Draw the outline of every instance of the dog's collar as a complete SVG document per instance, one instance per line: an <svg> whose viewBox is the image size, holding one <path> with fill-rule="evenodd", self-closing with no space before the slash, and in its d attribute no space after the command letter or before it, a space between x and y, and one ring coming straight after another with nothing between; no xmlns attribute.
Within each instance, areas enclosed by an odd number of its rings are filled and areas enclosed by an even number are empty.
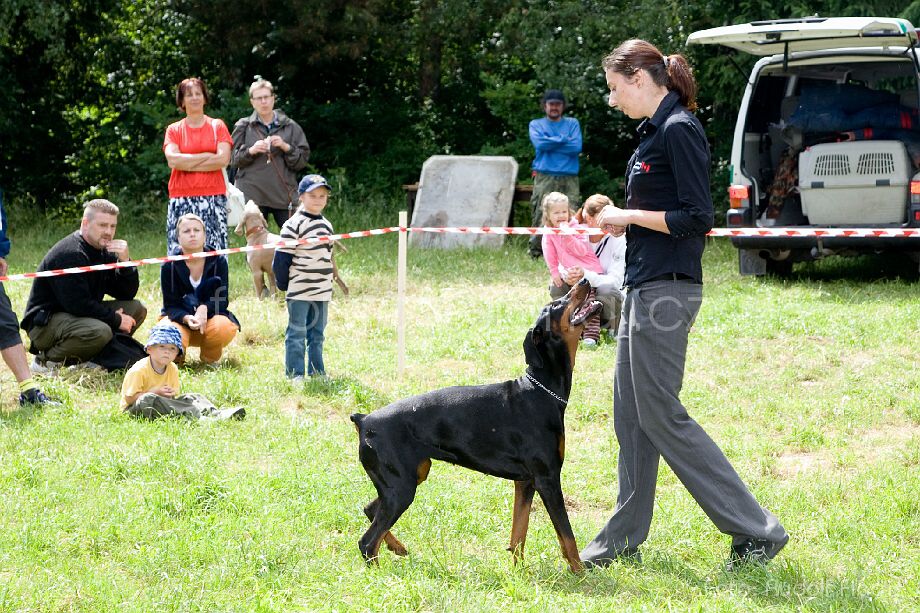
<svg viewBox="0 0 920 613"><path fill-rule="evenodd" d="M531 382L556 399L564 405L567 405L567 401L546 387L541 383L528 371L524 374Z"/></svg>
<svg viewBox="0 0 920 613"><path fill-rule="evenodd" d="M246 230L246 237L250 237L249 236L258 232L261 232L266 230L265 226L261 225L260 226L256 226Z"/></svg>

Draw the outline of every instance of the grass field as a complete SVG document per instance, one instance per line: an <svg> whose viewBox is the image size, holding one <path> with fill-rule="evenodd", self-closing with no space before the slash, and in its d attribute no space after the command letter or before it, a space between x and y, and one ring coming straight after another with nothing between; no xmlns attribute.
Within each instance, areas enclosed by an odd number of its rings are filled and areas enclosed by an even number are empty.
<svg viewBox="0 0 920 613"><path fill-rule="evenodd" d="M720 535L663 463L659 477L656 514L641 566L622 564L576 576L566 570L548 516L536 502L523 567L512 568L508 547L512 483L439 463L394 531L411 551L405 559L383 551L378 568L365 568L356 545L367 524L361 509L375 494L356 458L356 436L348 414L369 412L395 399L447 385L498 381L522 374L521 340L547 296L545 266L526 257L520 240L497 251L409 252L407 371L401 380L395 373L395 235L351 240L339 261L353 294L333 301L324 356L331 380L294 387L283 377L284 304L256 301L242 255L231 257L232 308L244 325L221 370L199 369L194 348L182 374L184 390L202 392L220 405L246 405L246 421L230 423L139 422L118 412L119 376L73 372L41 381L65 406L48 410L18 409L12 375L0 368L0 611L351 611L664 610L744 611L911 610L920 602L920 319L916 265L872 259L830 261L802 267L790 280L739 278L733 249L722 238L710 243L705 256L706 298L692 334L682 398L692 414L718 442L761 502L780 516L792 538L775 563L733 574L722 572L730 538ZM562 481L578 544L590 540L612 511L617 489L611 398L615 344L579 353L567 419L567 454ZM11 272L33 271L47 248L74 225L26 224L13 220ZM163 230L159 221L124 229L135 257L160 256ZM157 267L142 267L142 298L155 313L160 304ZM6 284L17 312L22 314L29 283Z"/></svg>

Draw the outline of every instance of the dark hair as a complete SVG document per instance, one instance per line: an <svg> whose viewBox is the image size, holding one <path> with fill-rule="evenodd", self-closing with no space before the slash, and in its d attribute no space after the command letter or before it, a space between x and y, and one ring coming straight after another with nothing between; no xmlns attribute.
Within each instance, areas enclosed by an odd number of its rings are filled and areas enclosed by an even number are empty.
<svg viewBox="0 0 920 613"><path fill-rule="evenodd" d="M680 54L665 56L651 43L638 39L632 39L624 42L603 59L602 68L630 77L641 69L647 71L656 85L678 92L682 104L692 111L697 109L696 96L697 88L692 69L686 59Z"/></svg>
<svg viewBox="0 0 920 613"><path fill-rule="evenodd" d="M540 101L541 107L544 107L546 103L552 101L556 101L560 102L565 106L567 102L563 92L558 89L548 89L541 98Z"/></svg>
<svg viewBox="0 0 920 613"><path fill-rule="evenodd" d="M209 96L207 88L203 80L196 77L191 77L183 80L178 86L176 92L176 104L179 109L185 111L184 102L185 96L190 89L195 86L199 87L202 92L206 105L209 101Z"/></svg>

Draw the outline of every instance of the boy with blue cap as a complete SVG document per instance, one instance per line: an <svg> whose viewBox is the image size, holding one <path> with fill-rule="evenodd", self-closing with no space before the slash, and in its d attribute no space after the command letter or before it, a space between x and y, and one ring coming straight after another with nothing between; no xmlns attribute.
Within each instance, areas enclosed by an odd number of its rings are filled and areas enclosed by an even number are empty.
<svg viewBox="0 0 920 613"><path fill-rule="evenodd" d="M332 296L333 279L332 242L324 242L276 248L272 266L279 289L285 291L289 320L285 336L285 371L287 376L296 382L302 381L305 375L324 376L325 371L322 353L325 327L328 319L328 306ZM298 187L300 205L292 217L286 221L280 233L281 240L319 239L333 234L333 226L322 214L332 190L325 178L317 174L309 174L302 178Z"/></svg>
<svg viewBox="0 0 920 613"><path fill-rule="evenodd" d="M121 391L121 409L133 416L153 419L163 416L182 416L194 421L204 417L219 419L235 418L242 419L246 411L242 408L219 410L204 396L192 393L180 395L179 371L174 361L184 351L181 333L176 326L168 322L160 322L152 329L145 347L148 357L137 362L126 372Z"/></svg>

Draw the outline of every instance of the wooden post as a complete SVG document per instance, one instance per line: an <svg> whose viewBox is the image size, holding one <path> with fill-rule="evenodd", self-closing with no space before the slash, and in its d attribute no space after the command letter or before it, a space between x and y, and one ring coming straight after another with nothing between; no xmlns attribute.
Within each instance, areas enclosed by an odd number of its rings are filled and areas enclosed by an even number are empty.
<svg viewBox="0 0 920 613"><path fill-rule="evenodd" d="M405 367L405 296L406 286L408 217L406 211L400 211L398 224L400 229L398 236L397 290L397 375L401 380Z"/></svg>

